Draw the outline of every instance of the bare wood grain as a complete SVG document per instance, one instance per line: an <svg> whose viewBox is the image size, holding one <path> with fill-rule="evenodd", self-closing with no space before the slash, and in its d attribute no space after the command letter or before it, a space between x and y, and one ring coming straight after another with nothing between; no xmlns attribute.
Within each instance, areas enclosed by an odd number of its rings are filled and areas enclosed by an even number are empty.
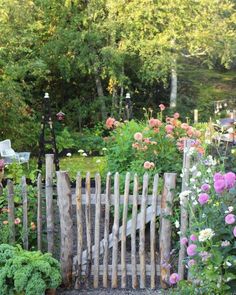
<svg viewBox="0 0 236 295"><path fill-rule="evenodd" d="M7 188L8 206L8 217L9 235L9 242L10 244L14 244L15 242L15 222L14 224L15 218L15 213L14 196L14 189L13 182L10 180L8 180L7 183Z"/></svg>
<svg viewBox="0 0 236 295"><path fill-rule="evenodd" d="M37 181L37 247L39 251L42 251L42 178L41 174L38 174Z"/></svg>
<svg viewBox="0 0 236 295"><path fill-rule="evenodd" d="M29 243L28 242L28 207L27 190L26 178L27 177L23 176L21 182L22 193L23 203L23 245L25 250L28 250Z"/></svg>

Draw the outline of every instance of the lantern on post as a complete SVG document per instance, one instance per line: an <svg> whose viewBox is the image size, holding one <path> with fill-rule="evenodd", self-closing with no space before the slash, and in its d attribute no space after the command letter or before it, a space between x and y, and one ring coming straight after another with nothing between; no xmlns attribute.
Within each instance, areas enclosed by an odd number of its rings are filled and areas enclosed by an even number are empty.
<svg viewBox="0 0 236 295"><path fill-rule="evenodd" d="M130 93L126 93L125 102L125 119L128 120L132 119L133 114L132 113L132 103Z"/></svg>
<svg viewBox="0 0 236 295"><path fill-rule="evenodd" d="M58 121L64 121L65 115L66 114L61 111L57 113L56 116Z"/></svg>

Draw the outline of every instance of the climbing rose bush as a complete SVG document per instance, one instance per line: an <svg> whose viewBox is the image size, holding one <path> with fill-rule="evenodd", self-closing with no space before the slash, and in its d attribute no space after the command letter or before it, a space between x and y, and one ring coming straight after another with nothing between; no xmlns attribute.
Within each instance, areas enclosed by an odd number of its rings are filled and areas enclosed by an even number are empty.
<svg viewBox="0 0 236 295"><path fill-rule="evenodd" d="M188 211L191 216L191 224L189 232L184 236L180 231L180 244L186 248L187 257L184 262L186 267L190 273L190 280L179 282L178 292L182 292L188 290L189 294L232 294L233 289L235 292L236 280L236 183L236 174L232 172L226 173L219 171L215 161L210 155L206 160L202 159L197 165L192 167L191 171L193 175L190 179L190 190L186 193L180 195L180 202L184 204L184 198L186 198ZM199 293L194 293L194 290L198 290Z"/></svg>

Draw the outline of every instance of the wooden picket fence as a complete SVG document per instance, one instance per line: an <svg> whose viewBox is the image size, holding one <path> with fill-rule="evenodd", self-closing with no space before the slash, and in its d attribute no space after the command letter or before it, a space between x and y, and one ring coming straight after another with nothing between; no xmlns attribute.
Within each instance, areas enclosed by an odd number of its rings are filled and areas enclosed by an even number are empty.
<svg viewBox="0 0 236 295"><path fill-rule="evenodd" d="M76 288L80 287L85 278L89 281L93 276L93 288L101 287L127 288L127 277L132 276L132 288L144 288L148 287L155 288L157 284L157 277L160 276L162 287L168 287L169 270L167 266L169 262L169 255L171 248L171 222L169 217L172 215L173 191L176 185L176 173L164 173L164 186L162 194L158 195L158 175L154 176L152 195L148 195L149 187L149 178L148 174L143 175L142 194L139 194L139 180L137 175L134 176L133 193L130 195L130 174L126 173L124 195L120 195L119 172L114 175L114 187L112 191L111 174L107 173L105 194L101 194L101 177L97 173L95 177L95 193L91 195L90 174L87 174L86 179L85 193L82 195L82 177L78 173L76 183L76 204L77 238L73 234L72 201L72 196L69 178L67 172L59 171L57 175L57 190L61 229L61 262L63 281L66 286L71 286L72 282L73 256L73 239L77 239L77 254L74 258L74 266L76 278ZM150 223L150 262L146 260L148 250L145 246L146 235L145 231L146 223ZM128 236L131 236L131 261L128 261L126 245ZM101 205L105 206L104 230L101 234ZM114 207L112 233L109 229L111 208ZM127 219L128 205L132 205L132 219ZM91 209L95 205L95 220L93 225L91 219ZM159 217L160 227L158 240L157 233L157 217ZM138 254L136 250L136 235L139 231ZM92 229L94 225L94 245L92 245ZM86 241L84 241L83 228L86 232ZM150 277L150 286L147 285L147 277ZM122 216L118 215L122 204ZM118 276L122 278L119 286L118 282ZM120 225L120 217L122 217L122 222ZM159 251L157 245L159 239Z"/></svg>
<svg viewBox="0 0 236 295"><path fill-rule="evenodd" d="M38 174L37 187L37 239L38 249L42 251L42 216L46 217L47 252L55 253L55 223L60 221L60 260L64 287L73 287L77 289L83 286L122 288L155 288L159 286L166 289L169 285L170 268L169 270L171 246L171 220L174 192L176 185L176 173L165 173L163 177L163 189L161 194L158 193L159 176L155 175L152 181L147 173L140 179L136 174L131 178L130 173L126 173L124 193L120 191L120 176L118 172L114 175L107 174L104 193L100 174L95 175L95 192L92 187L90 173L85 176L85 188L82 188L82 178L79 172L77 176L75 193L71 185L67 171L58 171L56 177L56 190L54 186L53 155L46 155L46 167L45 188L42 184L42 177ZM7 185L8 189L8 219L10 234L10 244L15 242L14 188L13 183L9 180ZM23 233L23 247L28 250L28 205L26 180L23 176L22 181ZM185 151L183 165L183 181L182 190L186 190L189 176L189 157ZM186 207L181 205L181 232L186 233L188 219ZM178 272L182 278L184 275L183 260L185 256L185 249L181 246L179 257ZM55 220L55 209L59 209L59 220ZM42 204L45 200L46 208L42 215ZM131 209L132 217L127 216ZM52 198L56 192L57 199Z"/></svg>

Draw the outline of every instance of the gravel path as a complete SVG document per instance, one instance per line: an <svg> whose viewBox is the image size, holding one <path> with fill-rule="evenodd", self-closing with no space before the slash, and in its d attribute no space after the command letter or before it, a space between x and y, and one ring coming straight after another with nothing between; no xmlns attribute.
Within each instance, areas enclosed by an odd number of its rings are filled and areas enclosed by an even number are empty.
<svg viewBox="0 0 236 295"><path fill-rule="evenodd" d="M60 290L62 291L57 292L57 294L64 295L105 295L109 294L116 295L156 295L165 294L163 291L159 290L153 290L149 289L141 290L134 290L114 289L105 289L107 290L101 289L94 289L90 290L79 290L75 291L75 290L70 291L66 291Z"/></svg>

